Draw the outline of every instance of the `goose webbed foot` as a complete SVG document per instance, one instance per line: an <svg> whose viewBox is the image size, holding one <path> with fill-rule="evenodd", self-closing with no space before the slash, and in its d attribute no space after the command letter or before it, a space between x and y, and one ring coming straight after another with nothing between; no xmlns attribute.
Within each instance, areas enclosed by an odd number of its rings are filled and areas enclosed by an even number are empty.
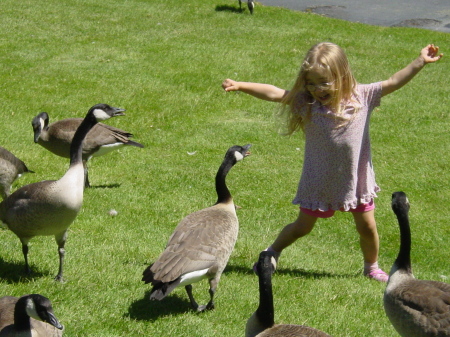
<svg viewBox="0 0 450 337"><path fill-rule="evenodd" d="M207 310L213 310L215 307L214 303L210 301L205 305L198 305L196 302L195 305L191 303L192 304L195 311L199 312L203 312Z"/></svg>
<svg viewBox="0 0 450 337"><path fill-rule="evenodd" d="M59 274L55 276L54 280L58 282L65 283L65 281L62 275Z"/></svg>
<svg viewBox="0 0 450 337"><path fill-rule="evenodd" d="M26 263L25 268L24 270L26 275L29 276L32 274L32 271L28 264L27 265Z"/></svg>
<svg viewBox="0 0 450 337"><path fill-rule="evenodd" d="M215 309L215 305L213 301L212 300L206 305L206 309L208 310L212 310Z"/></svg>

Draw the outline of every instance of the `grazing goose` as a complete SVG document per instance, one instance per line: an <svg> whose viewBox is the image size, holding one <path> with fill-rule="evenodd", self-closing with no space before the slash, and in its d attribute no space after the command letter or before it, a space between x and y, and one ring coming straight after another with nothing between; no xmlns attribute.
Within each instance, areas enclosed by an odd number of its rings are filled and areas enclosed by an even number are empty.
<svg viewBox="0 0 450 337"><path fill-rule="evenodd" d="M292 337L296 336L311 337L330 337L329 335L319 330L306 326L300 325L286 324L274 325L274 309L272 287L272 275L276 268L276 262L274 253L270 251L264 251L260 253L259 259L256 265L257 274L259 279L259 284L260 302L258 308L248 320L246 326L245 337L252 337L256 336L261 337Z"/></svg>
<svg viewBox="0 0 450 337"><path fill-rule="evenodd" d="M49 115L45 112L41 112L32 120L32 124L34 132L34 142L42 146L51 152L61 157L70 158L70 145L75 132L83 120L82 118L69 118L54 122L49 125ZM90 187L87 164L89 158L101 156L127 145L143 148L142 144L130 140L132 134L117 128L99 122L86 137L83 144L83 162L85 170L85 186Z"/></svg>
<svg viewBox="0 0 450 337"><path fill-rule="evenodd" d="M395 192L392 196L392 208L397 217L400 229L400 246L399 253L392 267L384 295L384 307L387 316L396 330L401 336L414 337L450 336L450 284L441 282L415 279L412 273L410 257L411 243L411 238L408 213L410 205L404 192Z"/></svg>
<svg viewBox="0 0 450 337"><path fill-rule="evenodd" d="M247 1L248 8L251 14L253 14L254 4L253 0L248 0L248 3ZM242 10L242 0L239 0L240 9Z"/></svg>
<svg viewBox="0 0 450 337"><path fill-rule="evenodd" d="M178 286L184 286L194 310L201 311L214 308L213 298L222 273L233 249L237 238L239 226L234 203L225 181L227 173L235 164L249 154L248 150L251 145L242 146L234 146L229 148L215 178L215 185L218 198L216 204L188 215L179 223L169 240L164 251L157 260L144 271L142 280L146 283L152 283L153 287L150 296L150 300L161 300ZM210 287L209 291L210 297L208 304L199 306L194 299L192 292L192 284L205 278L208 278Z"/></svg>
<svg viewBox="0 0 450 337"><path fill-rule="evenodd" d="M58 337L62 336L63 327L54 315L51 303L49 299L39 294L32 294L23 296L19 298L10 296L0 297L0 337Z"/></svg>
<svg viewBox="0 0 450 337"><path fill-rule="evenodd" d="M28 169L24 162L3 147L0 147L0 193L3 199L10 195L11 186L14 181L24 173L35 173Z"/></svg>
<svg viewBox="0 0 450 337"><path fill-rule="evenodd" d="M59 271L55 279L63 281L63 273L64 247L66 240L68 227L73 222L81 208L83 200L84 180L84 171L82 159L82 142L87 134L96 124L100 120L104 120L116 116L123 115L123 109L115 108L105 104L97 104L91 108L75 133L70 150L70 165L63 177L58 180L43 181L23 186L0 203L0 220L12 231L18 236L22 244L22 249L25 260L26 272L30 272L27 255L28 251L28 242L35 236L54 235L58 245L59 259Z"/></svg>

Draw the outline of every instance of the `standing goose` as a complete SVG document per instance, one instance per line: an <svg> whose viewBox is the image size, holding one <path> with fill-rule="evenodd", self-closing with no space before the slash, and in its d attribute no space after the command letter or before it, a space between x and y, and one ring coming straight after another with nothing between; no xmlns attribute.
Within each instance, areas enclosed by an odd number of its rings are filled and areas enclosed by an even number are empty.
<svg viewBox="0 0 450 337"><path fill-rule="evenodd" d="M34 236L54 235L58 245L59 259L59 271L55 279L63 281L63 263L65 251L64 247L67 235L67 230L76 217L82 206L84 185L84 171L82 157L82 142L87 134L96 124L100 120L105 120L115 116L123 115L123 109L115 108L105 104L97 104L90 109L74 135L70 150L70 165L63 177L58 180L50 180L34 183L24 186L16 191L0 203L0 220L12 231L18 236L22 244L22 249L25 260L26 272L30 272L27 255L28 251L28 243Z"/></svg>
<svg viewBox="0 0 450 337"><path fill-rule="evenodd" d="M49 299L39 294L32 294L23 296L19 298L10 296L0 297L0 337L58 337L62 336L63 327L54 315L51 303Z"/></svg>
<svg viewBox="0 0 450 337"><path fill-rule="evenodd" d="M248 6L248 8L251 14L253 14L254 4L253 0L248 0L247 4ZM241 11L242 9L242 0L239 0L239 4Z"/></svg>
<svg viewBox="0 0 450 337"><path fill-rule="evenodd" d="M33 171L29 170L23 161L18 158L13 154L4 148L0 146L0 193L3 199L4 199L10 195L11 186L14 181L24 173L34 173Z"/></svg>
<svg viewBox="0 0 450 337"><path fill-rule="evenodd" d="M61 157L70 158L70 145L75 132L83 120L82 118L69 118L54 122L49 125L49 115L45 112L41 112L32 120L32 124L34 132L34 142L42 146L51 152ZM125 131L99 122L86 137L83 143L83 161L85 172L85 187L90 187L87 164L89 158L101 156L127 145L143 148L143 145L130 139L133 135Z"/></svg>
<svg viewBox="0 0 450 337"><path fill-rule="evenodd" d="M225 181L226 176L231 168L249 154L248 150L251 145L242 146L234 146L228 149L215 178L215 185L218 198L216 204L188 215L180 222L169 239L165 249L156 262L144 270L142 279L146 284L151 282L153 286L150 296L150 300L161 300L178 286L184 286L193 308L197 311L214 308L213 298L222 273L227 263L236 242L239 226L234 203ZM209 279L209 287L210 300L207 305L198 305L193 297L191 284L199 281L205 278Z"/></svg>
<svg viewBox="0 0 450 337"><path fill-rule="evenodd" d="M397 217L400 229L400 246L399 253L391 269L389 278L384 295L384 307L387 316L396 330L401 336L414 337L450 336L450 284L441 282L415 279L412 273L410 257L411 243L411 237L408 213L410 206L405 193L396 191L392 196L392 208Z"/></svg>
<svg viewBox="0 0 450 337"><path fill-rule="evenodd" d="M286 324L274 325L274 309L272 287L272 275L276 268L276 261L274 253L270 251L264 251L260 253L259 259L256 265L257 274L259 279L259 286L260 300L258 308L248 320L246 326L245 336L248 337L298 337L329 337L331 336L319 330L306 326L300 325Z"/></svg>

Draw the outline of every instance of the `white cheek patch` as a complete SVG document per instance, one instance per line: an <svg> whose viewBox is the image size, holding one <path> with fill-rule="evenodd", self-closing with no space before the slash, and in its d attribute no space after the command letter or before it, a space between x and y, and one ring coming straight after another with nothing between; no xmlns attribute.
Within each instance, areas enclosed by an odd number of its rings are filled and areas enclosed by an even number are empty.
<svg viewBox="0 0 450 337"><path fill-rule="evenodd" d="M235 153L235 157L237 161L241 161L244 157L240 152L236 151Z"/></svg>
<svg viewBox="0 0 450 337"><path fill-rule="evenodd" d="M43 130L45 125L45 122L43 118L39 118L39 121L41 126L41 130Z"/></svg>
<svg viewBox="0 0 450 337"><path fill-rule="evenodd" d="M111 116L107 114L104 110L100 109L94 109L93 113L96 119L99 120L105 120L110 118Z"/></svg>
<svg viewBox="0 0 450 337"><path fill-rule="evenodd" d="M37 313L33 300L29 299L27 299L26 304L26 311L29 316L35 319L40 320L42 320L41 319Z"/></svg>

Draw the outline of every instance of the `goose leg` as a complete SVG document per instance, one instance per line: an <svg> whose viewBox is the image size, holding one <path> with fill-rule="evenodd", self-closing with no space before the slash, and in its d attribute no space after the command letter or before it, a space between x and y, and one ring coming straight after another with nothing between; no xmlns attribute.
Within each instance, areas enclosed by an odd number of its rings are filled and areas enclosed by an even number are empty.
<svg viewBox="0 0 450 337"><path fill-rule="evenodd" d="M206 309L211 310L215 308L214 302L213 300L216 290L217 285L218 283L218 279L214 278L209 280L210 286L209 292L210 296L210 300L206 306Z"/></svg>
<svg viewBox="0 0 450 337"><path fill-rule="evenodd" d="M242 4L241 0L237 0L239 1L240 10L242 11Z"/></svg>
<svg viewBox="0 0 450 337"><path fill-rule="evenodd" d="M210 289L209 291L210 297L210 301L207 303L206 308L207 310L211 310L215 308L215 307L213 299L215 292L215 290Z"/></svg>
<svg viewBox="0 0 450 337"><path fill-rule="evenodd" d="M198 304L195 300L192 293L192 285L186 285L185 288L187 293L190 300L191 305L195 311L200 312L206 311L204 310L207 309L212 309L214 308L214 304L212 302L212 298L210 301L207 305L198 305ZM212 308L211 306L212 304Z"/></svg>
<svg viewBox="0 0 450 337"><path fill-rule="evenodd" d="M84 175L85 179L85 188L89 188L90 186L88 174L87 160L83 160Z"/></svg>
<svg viewBox="0 0 450 337"><path fill-rule="evenodd" d="M22 240L21 239L22 243L22 250L25 262L25 273L27 274L31 274L31 270L28 263L28 257L27 257L29 249L28 245L28 241Z"/></svg>
<svg viewBox="0 0 450 337"><path fill-rule="evenodd" d="M59 262L59 269L58 273L55 278L56 281L64 282L63 275L63 266L65 254L65 248L64 248L67 236L67 231L66 231L60 236L56 236L55 238L57 242L58 246Z"/></svg>
<svg viewBox="0 0 450 337"><path fill-rule="evenodd" d="M195 311L200 312L202 312L206 310L211 310L215 308L214 302L213 300L218 280L214 279L210 279L210 287L209 291L210 297L210 301L205 305L198 305L193 296L192 289L192 285L186 285L185 288L187 293L190 300L191 305Z"/></svg>
<svg viewBox="0 0 450 337"><path fill-rule="evenodd" d="M185 288L188 296L190 300L191 305L193 309L199 312L204 310L204 306L199 306L197 302L195 300L192 293L192 285L186 285Z"/></svg>

